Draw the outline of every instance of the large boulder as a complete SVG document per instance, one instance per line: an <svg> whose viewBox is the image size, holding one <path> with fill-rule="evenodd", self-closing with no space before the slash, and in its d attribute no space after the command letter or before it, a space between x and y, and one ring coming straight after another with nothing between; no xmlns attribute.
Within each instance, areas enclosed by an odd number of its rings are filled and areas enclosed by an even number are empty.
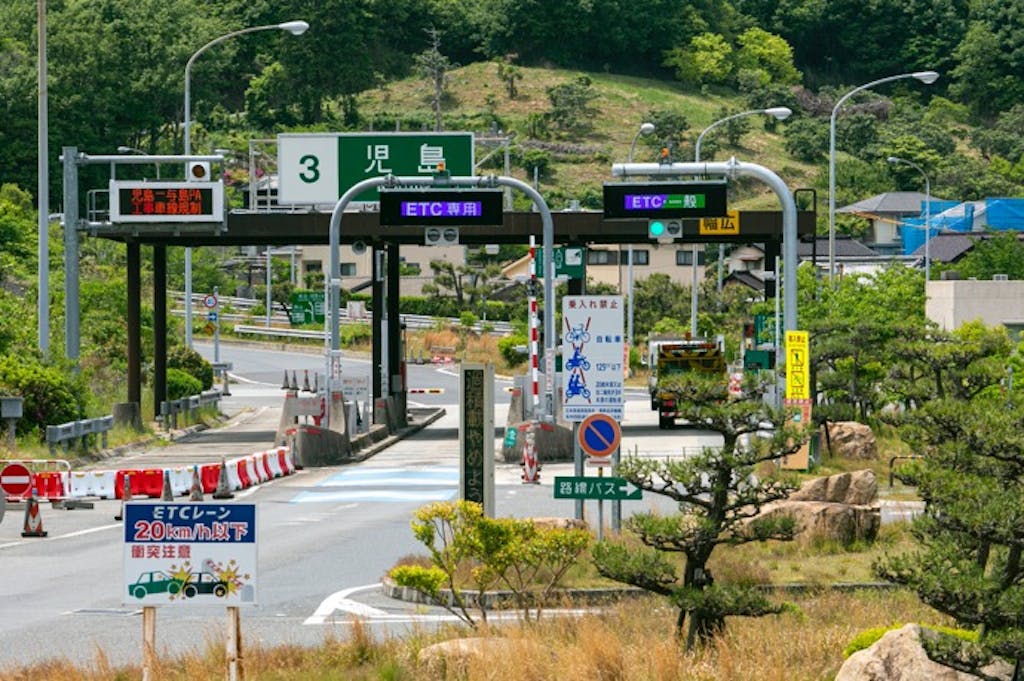
<svg viewBox="0 0 1024 681"><path fill-rule="evenodd" d="M828 438L822 433L822 441L831 445L830 453L837 457L859 460L874 460L878 458L877 441L869 426L853 421L831 422L824 426L828 428Z"/></svg>
<svg viewBox="0 0 1024 681"><path fill-rule="evenodd" d="M540 644L528 639L522 639L474 637L448 640L428 646L420 650L418 657L419 662L433 678L462 678L471 668L494 664L498 661L516 661L521 664L533 659L539 659L545 655L546 651Z"/></svg>
<svg viewBox="0 0 1024 681"><path fill-rule="evenodd" d="M978 676L958 671L933 661L926 654L921 644L922 628L916 624L908 624L901 628L888 632L869 648L857 652L850 656L840 669L834 681L978 681ZM983 669L988 678L1008 680L1012 677L1012 666L1002 662L998 662Z"/></svg>
<svg viewBox="0 0 1024 681"><path fill-rule="evenodd" d="M826 477L818 478L803 483L799 490L787 497L791 501L812 501L859 505L871 505L877 500L878 484L873 471L866 469L862 470L842 473Z"/></svg>
<svg viewBox="0 0 1024 681"><path fill-rule="evenodd" d="M802 538L831 539L847 545L857 541L871 541L876 538L880 524L880 513L877 507L813 501L800 501L784 500L771 505L762 512L762 517L783 516L792 516L796 523L797 535Z"/></svg>

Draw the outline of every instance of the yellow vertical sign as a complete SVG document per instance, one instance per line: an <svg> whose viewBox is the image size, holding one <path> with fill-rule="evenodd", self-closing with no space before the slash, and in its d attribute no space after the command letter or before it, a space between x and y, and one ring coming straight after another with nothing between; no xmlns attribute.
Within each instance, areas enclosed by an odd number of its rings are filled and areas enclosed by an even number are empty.
<svg viewBox="0 0 1024 681"><path fill-rule="evenodd" d="M807 331L787 331L785 335L786 363L786 399L795 400L811 400L810 381L809 339Z"/></svg>

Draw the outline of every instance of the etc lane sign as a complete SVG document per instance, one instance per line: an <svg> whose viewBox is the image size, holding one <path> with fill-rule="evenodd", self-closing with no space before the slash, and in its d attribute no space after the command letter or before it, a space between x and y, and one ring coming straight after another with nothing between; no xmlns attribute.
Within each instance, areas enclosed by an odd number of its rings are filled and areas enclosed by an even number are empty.
<svg viewBox="0 0 1024 681"><path fill-rule="evenodd" d="M257 570L257 532L255 504L218 504L158 502L130 502L124 505L124 581L121 594L124 603L147 605L211 604L218 603L231 606L256 604Z"/></svg>
<svg viewBox="0 0 1024 681"><path fill-rule="evenodd" d="M282 134L278 136L279 204L334 204L348 190L363 180L390 175L433 177L442 167L453 176L472 176L474 169L474 137L472 133L364 133ZM359 195L350 205L379 202L379 193L376 188Z"/></svg>
<svg viewBox="0 0 1024 681"><path fill-rule="evenodd" d="M563 335L562 352L563 374L563 417L570 422L579 422L596 413L603 413L620 422L624 418L623 395L623 296L562 296Z"/></svg>

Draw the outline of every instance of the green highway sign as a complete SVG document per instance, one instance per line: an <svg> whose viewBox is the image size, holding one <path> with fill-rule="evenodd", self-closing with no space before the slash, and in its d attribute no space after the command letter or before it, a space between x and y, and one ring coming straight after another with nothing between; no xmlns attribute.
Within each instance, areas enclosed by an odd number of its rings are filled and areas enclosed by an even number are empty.
<svg viewBox="0 0 1024 681"><path fill-rule="evenodd" d="M324 323L325 291L292 291L290 298L291 307L290 312L290 325L297 325L319 323Z"/></svg>
<svg viewBox="0 0 1024 681"><path fill-rule="evenodd" d="M474 134L469 132L425 133L286 133L278 135L278 169L279 177L278 202L284 204L335 204L344 193L363 180L391 175L433 177L442 169L452 176L472 176L474 172ZM358 195L350 205L380 201L375 189Z"/></svg>
<svg viewBox="0 0 1024 681"><path fill-rule="evenodd" d="M575 279L583 279L585 271L585 261L586 251L585 247L574 247L556 246L554 250L555 277L563 276ZM544 278L544 267L543 248L536 248L534 261L535 265L534 269L535 277Z"/></svg>
<svg viewBox="0 0 1024 681"><path fill-rule="evenodd" d="M623 478L611 477L577 476L554 478L554 498L559 499L633 500L642 500L642 490Z"/></svg>

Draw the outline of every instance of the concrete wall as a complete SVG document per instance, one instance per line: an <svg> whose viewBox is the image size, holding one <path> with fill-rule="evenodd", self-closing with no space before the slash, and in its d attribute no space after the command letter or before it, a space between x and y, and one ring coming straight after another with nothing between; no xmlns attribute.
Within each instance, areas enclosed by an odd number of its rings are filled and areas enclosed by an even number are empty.
<svg viewBox="0 0 1024 681"><path fill-rule="evenodd" d="M927 283L926 316L937 323L943 330L954 330L967 322L979 319L987 326L1004 325L1012 329L1019 328L1024 321L1024 281L1016 280L1003 281L983 280L940 280Z"/></svg>

